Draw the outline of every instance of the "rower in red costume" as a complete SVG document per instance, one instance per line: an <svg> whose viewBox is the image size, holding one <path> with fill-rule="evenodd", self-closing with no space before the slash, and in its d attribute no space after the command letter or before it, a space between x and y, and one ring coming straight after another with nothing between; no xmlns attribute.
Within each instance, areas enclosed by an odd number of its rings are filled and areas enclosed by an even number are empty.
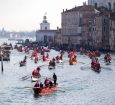
<svg viewBox="0 0 115 105"><path fill-rule="evenodd" d="M33 70L32 75L34 77L39 77L40 75L39 71L40 73L40 67L37 67L37 69Z"/></svg>

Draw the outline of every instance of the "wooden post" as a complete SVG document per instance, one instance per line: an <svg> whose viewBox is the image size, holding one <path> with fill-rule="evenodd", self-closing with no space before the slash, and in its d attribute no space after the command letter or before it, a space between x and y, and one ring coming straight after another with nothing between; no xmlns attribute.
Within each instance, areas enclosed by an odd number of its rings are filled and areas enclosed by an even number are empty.
<svg viewBox="0 0 115 105"><path fill-rule="evenodd" d="M3 70L3 56L1 54L1 70L3 73L4 68Z"/></svg>
<svg viewBox="0 0 115 105"><path fill-rule="evenodd" d="M3 70L3 54L2 49L0 53L1 59L1 70L3 73L4 68Z"/></svg>

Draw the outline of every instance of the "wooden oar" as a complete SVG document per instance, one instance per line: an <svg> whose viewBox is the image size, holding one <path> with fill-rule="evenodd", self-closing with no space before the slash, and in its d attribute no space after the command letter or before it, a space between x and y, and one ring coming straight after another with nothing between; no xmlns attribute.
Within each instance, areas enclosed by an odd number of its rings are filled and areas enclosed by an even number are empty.
<svg viewBox="0 0 115 105"><path fill-rule="evenodd" d="M77 63L86 64L83 62L79 62Z"/></svg>
<svg viewBox="0 0 115 105"><path fill-rule="evenodd" d="M30 74L27 75L21 78L23 80L27 79L32 75Z"/></svg>
<svg viewBox="0 0 115 105"><path fill-rule="evenodd" d="M64 90L63 90L58 90L56 91L65 92Z"/></svg>
<svg viewBox="0 0 115 105"><path fill-rule="evenodd" d="M113 70L111 68L107 67L100 67L106 70Z"/></svg>

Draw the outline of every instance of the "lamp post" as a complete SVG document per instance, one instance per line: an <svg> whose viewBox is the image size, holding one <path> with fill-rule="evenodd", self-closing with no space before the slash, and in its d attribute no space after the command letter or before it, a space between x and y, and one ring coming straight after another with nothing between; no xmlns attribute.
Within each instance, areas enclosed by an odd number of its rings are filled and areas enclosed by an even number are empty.
<svg viewBox="0 0 115 105"><path fill-rule="evenodd" d="M3 73L3 54L2 49L0 53L1 59L1 70Z"/></svg>

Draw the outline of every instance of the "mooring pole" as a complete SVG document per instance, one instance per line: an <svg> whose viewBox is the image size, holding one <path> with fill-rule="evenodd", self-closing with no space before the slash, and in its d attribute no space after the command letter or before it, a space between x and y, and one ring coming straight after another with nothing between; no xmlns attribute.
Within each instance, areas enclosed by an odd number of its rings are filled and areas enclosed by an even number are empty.
<svg viewBox="0 0 115 105"><path fill-rule="evenodd" d="M3 73L4 68L3 70L3 54L2 50L0 54L1 56L1 70Z"/></svg>
<svg viewBox="0 0 115 105"><path fill-rule="evenodd" d="M1 55L1 67L2 73L4 69L3 68L3 57Z"/></svg>

